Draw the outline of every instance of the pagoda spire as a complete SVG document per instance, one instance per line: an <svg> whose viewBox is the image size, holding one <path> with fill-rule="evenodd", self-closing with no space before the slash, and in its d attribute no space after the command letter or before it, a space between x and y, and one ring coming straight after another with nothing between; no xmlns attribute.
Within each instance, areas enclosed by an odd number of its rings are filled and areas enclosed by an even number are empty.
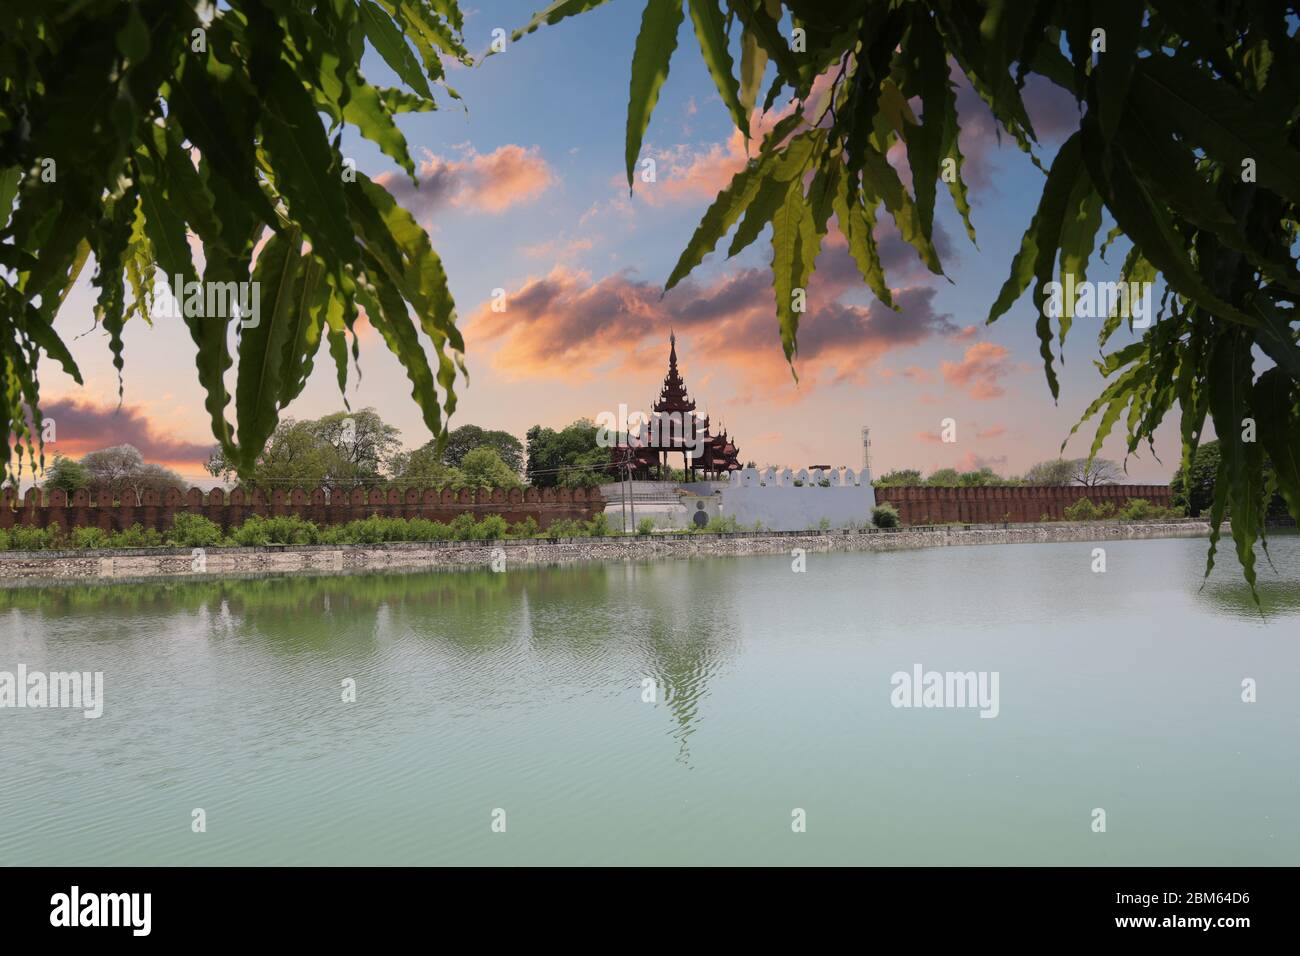
<svg viewBox="0 0 1300 956"><path fill-rule="evenodd" d="M662 386L659 400L653 407L654 412L682 412L693 411L696 407L694 401L690 400L678 369L675 347L675 333L670 329L670 346L669 367Z"/></svg>

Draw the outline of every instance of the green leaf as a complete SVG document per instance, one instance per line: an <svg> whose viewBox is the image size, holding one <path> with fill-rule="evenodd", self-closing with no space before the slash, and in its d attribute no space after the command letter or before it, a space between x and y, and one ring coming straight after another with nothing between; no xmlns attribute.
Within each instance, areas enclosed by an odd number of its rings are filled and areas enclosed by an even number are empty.
<svg viewBox="0 0 1300 956"><path fill-rule="evenodd" d="M543 25L553 25L566 18L601 6L609 0L556 0L547 7L535 14L527 25L514 31L511 38L513 42L524 36L533 32Z"/></svg>
<svg viewBox="0 0 1300 956"><path fill-rule="evenodd" d="M1272 368L1263 373L1254 383L1254 393L1251 403L1257 422L1259 440L1273 465L1278 491L1282 496L1291 515L1300 521L1300 421L1296 406L1296 384L1280 368Z"/></svg>
<svg viewBox="0 0 1300 956"><path fill-rule="evenodd" d="M919 13L913 17L906 47L913 59L910 65L919 81L923 115L921 125L906 125L904 136L912 178L920 232L928 239L932 234L935 199L945 136L950 126L954 125L955 98L949 86L947 57L940 36L926 15Z"/></svg>
<svg viewBox="0 0 1300 956"><path fill-rule="evenodd" d="M285 340L282 364L283 373L279 406L286 407L302 392L314 366L314 357L319 347L330 293L329 286L322 280L323 264L317 256L305 256L297 292L297 301L293 304L290 333Z"/></svg>
<svg viewBox="0 0 1300 956"><path fill-rule="evenodd" d="M263 144L275 171L275 185L287 201L291 215L302 224L304 236L332 262L340 265L356 261L356 248L347 226L347 208L337 154L331 148L311 100L298 79L283 61L277 61L271 73L269 97L262 114Z"/></svg>
<svg viewBox="0 0 1300 956"><path fill-rule="evenodd" d="M754 32L747 28L742 31L741 44L740 77L738 95L742 110L747 118L752 114L756 104L759 91L768 60L767 54Z"/></svg>
<svg viewBox="0 0 1300 956"><path fill-rule="evenodd" d="M729 110L737 129L741 131L745 138L749 140L749 113L741 103L739 85L733 73L733 62L728 49L728 38L722 15L714 0L688 0L691 16L701 52L723 102Z"/></svg>
<svg viewBox="0 0 1300 956"><path fill-rule="evenodd" d="M864 280L877 298L891 308L896 308L885 275L873 233L875 223L870 212L863 208L856 195L851 195L847 177L842 177L834 202L834 207L839 227L847 242L851 254Z"/></svg>
<svg viewBox="0 0 1300 956"><path fill-rule="evenodd" d="M1161 56L1151 56L1139 60L1134 81L1144 84L1164 111L1191 141L1225 166L1228 175L1240 177L1243 159L1255 159L1257 181L1292 202L1300 205L1300 151L1288 144L1287 137L1280 135L1275 115L1258 107L1227 83L1182 60Z"/></svg>
<svg viewBox="0 0 1300 956"><path fill-rule="evenodd" d="M1092 76L1097 92L1097 110L1102 141L1108 145L1119 127L1133 74L1144 11L1143 5L1127 0L1092 0L1093 27L1105 30L1106 53L1100 56Z"/></svg>
<svg viewBox="0 0 1300 956"><path fill-rule="evenodd" d="M433 376L400 292L380 269L369 270L380 278L373 286L358 285L357 294L366 309L367 317L404 368L412 385L412 396L421 408L423 419L433 437L438 437L443 431L439 402Z"/></svg>
<svg viewBox="0 0 1300 956"><path fill-rule="evenodd" d="M295 228L286 234L277 233L269 239L259 255L252 280L259 284L259 319L256 325L246 325L241 329L236 394L239 442L237 464L241 472L251 469L279 420L279 402L285 377L284 358L286 344L292 337L295 308L299 301L299 288L303 259L300 253L301 237Z"/></svg>
<svg viewBox="0 0 1300 956"><path fill-rule="evenodd" d="M807 301L807 281L812 265L814 227L811 212L804 199L802 182L797 177L790 182L782 202L772 220L773 280L777 315L784 353L793 370L793 360L797 352L797 336L800 312L794 309L794 292L801 289Z"/></svg>
<svg viewBox="0 0 1300 956"><path fill-rule="evenodd" d="M12 211L14 198L17 194L22 174L21 168L17 166L0 169L0 230L3 230L8 223Z"/></svg>
<svg viewBox="0 0 1300 956"><path fill-rule="evenodd" d="M643 138L658 98L659 92L668 74L670 60L677 44L677 34L683 19L682 0L647 0L633 56L626 133L625 157L629 191L633 184L634 169L639 155Z"/></svg>
<svg viewBox="0 0 1300 956"><path fill-rule="evenodd" d="M1257 603L1254 543L1263 524L1259 491L1262 486L1262 452L1258 441L1245 442L1241 439L1245 418L1251 417L1252 371L1251 340L1244 330L1228 326L1221 332L1211 354L1208 379L1210 411L1219 440L1220 460L1211 511L1211 546L1207 560L1206 577L1211 572L1222 522L1227 510L1231 511L1231 532L1244 576Z"/></svg>
<svg viewBox="0 0 1300 956"><path fill-rule="evenodd" d="M736 174L728 186L722 190L706 212L688 244L681 254L665 285L665 292L671 289L711 252L724 235L729 231L755 198L766 174L760 160L752 160L748 166Z"/></svg>
<svg viewBox="0 0 1300 956"><path fill-rule="evenodd" d="M407 44L405 37L386 12L370 0L359 0L359 15L370 43L399 78L426 99L432 99L432 93L418 63Z"/></svg>

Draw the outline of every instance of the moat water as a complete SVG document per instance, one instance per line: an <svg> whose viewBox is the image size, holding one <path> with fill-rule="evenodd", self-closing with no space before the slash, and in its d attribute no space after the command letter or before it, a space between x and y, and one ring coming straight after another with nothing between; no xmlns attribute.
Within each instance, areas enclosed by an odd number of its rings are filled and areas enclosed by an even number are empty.
<svg viewBox="0 0 1300 956"><path fill-rule="evenodd" d="M88 719L79 708L0 707L0 864L1295 864L1300 843L1300 536L1272 541L1273 570L1261 562L1262 612L1252 602L1229 547L1203 587L1205 541L1182 539L1106 543L1106 573L1092 573L1094 544L1033 544L807 556L802 574L782 555L481 572L444 572L57 586L0 590L0 671L103 673L102 717ZM977 675L998 706L900 706L899 676Z"/></svg>

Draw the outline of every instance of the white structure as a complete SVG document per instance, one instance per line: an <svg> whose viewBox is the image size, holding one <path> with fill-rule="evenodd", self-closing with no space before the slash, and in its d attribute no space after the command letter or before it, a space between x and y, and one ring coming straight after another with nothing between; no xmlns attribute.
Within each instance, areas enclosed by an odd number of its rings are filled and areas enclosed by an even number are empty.
<svg viewBox="0 0 1300 956"><path fill-rule="evenodd" d="M804 468L795 476L786 468L778 477L773 469L768 469L761 477L757 469L750 468L732 474L730 481L714 483L721 493L720 514L734 518L741 526L753 526L757 521L764 530L797 531L822 528L836 529L869 525L875 502L874 489L865 475L857 476L849 469L814 470L810 475Z"/></svg>

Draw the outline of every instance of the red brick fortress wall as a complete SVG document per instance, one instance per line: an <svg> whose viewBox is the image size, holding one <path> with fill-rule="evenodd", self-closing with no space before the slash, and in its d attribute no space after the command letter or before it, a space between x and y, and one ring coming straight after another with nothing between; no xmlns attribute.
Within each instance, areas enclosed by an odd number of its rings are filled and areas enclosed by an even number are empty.
<svg viewBox="0 0 1300 956"><path fill-rule="evenodd" d="M876 488L877 503L889 502L897 508L902 525L919 525L955 522L966 523L1035 522L1046 516L1051 519L1063 520L1065 509L1086 496L1097 506L1110 501L1118 510L1133 499L1143 499L1161 507L1172 507L1171 488L1163 485L1102 485L1091 488L1076 486L939 487L913 486Z"/></svg>
<svg viewBox="0 0 1300 956"><path fill-rule="evenodd" d="M422 518L445 522L467 512L479 518L496 513L512 524L531 515L543 529L558 519L588 520L606 507L598 489L520 489L471 492L427 489L330 491L325 489L264 492L237 488L227 493L219 488L208 492L192 487L188 491L146 492L141 505L113 504L111 493L80 490L69 497L65 491L28 490L19 503L11 489L5 489L0 504L0 530L18 526L100 527L106 531L121 531L140 523L145 529L168 530L175 514L190 513L207 517L228 531L253 514L264 516L295 515L325 527L371 516Z"/></svg>

